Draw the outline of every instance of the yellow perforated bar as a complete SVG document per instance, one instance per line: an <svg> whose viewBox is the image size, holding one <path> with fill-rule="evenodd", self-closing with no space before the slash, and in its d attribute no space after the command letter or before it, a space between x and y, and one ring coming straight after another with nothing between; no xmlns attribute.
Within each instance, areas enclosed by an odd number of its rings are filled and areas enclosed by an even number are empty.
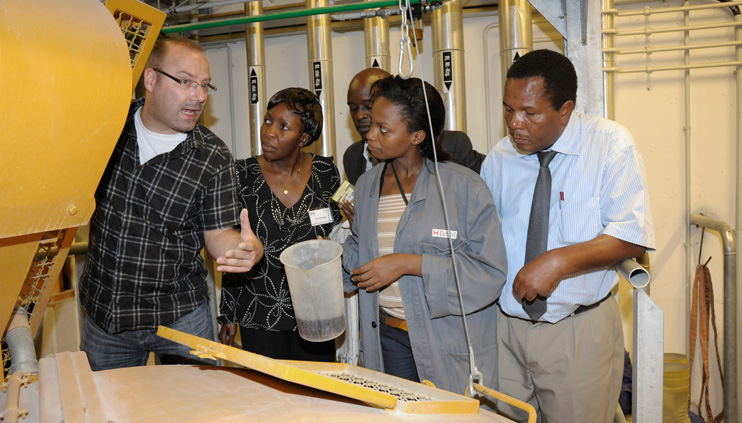
<svg viewBox="0 0 742 423"><path fill-rule="evenodd" d="M136 0L107 0L106 6L116 20L124 35L129 51L132 68L132 90L136 87L150 53L156 41L165 20L167 14Z"/></svg>
<svg viewBox="0 0 742 423"><path fill-rule="evenodd" d="M194 349L192 353L203 357L222 358L283 380L358 400L379 407L409 414L477 414L479 409L479 402L473 399L356 366L340 363L326 363L299 361L276 360L160 326L158 330L158 335Z"/></svg>

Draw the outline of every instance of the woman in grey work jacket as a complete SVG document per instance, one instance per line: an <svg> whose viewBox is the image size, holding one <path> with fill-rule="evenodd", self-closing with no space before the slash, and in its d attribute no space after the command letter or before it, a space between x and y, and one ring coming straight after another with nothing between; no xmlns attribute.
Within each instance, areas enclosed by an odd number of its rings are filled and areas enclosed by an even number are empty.
<svg viewBox="0 0 742 423"><path fill-rule="evenodd" d="M445 110L441 97L432 85L415 78L406 80L391 76L375 83L372 90L371 128L367 137L368 149L381 163L361 176L356 187L353 233L344 244L343 262L346 272L346 288L358 288L362 345L362 366L415 381L428 380L440 388L461 394L465 393L470 373L468 351L462 315L447 237L450 233L454 247L464 312L477 365L483 375L482 384L496 389L496 302L506 279L506 254L497 213L490 192L477 174L459 165L446 162L437 164L445 203L438 190L435 173L434 148L440 160L448 155L439 148L438 140L444 124ZM423 88L427 94L433 127L430 133ZM445 228L443 205L447 206L450 229Z"/></svg>

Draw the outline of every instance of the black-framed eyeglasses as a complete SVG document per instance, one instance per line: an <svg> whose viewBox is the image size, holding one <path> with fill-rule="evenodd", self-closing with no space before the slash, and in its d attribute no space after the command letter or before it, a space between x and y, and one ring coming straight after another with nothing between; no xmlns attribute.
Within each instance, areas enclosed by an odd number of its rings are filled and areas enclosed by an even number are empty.
<svg viewBox="0 0 742 423"><path fill-rule="evenodd" d="M213 94L218 90L215 86L209 83L199 83L195 81L187 79L178 78L163 71L157 68L151 68L155 71L169 78L178 83L179 87L184 90L193 91L199 87L205 90L209 95Z"/></svg>

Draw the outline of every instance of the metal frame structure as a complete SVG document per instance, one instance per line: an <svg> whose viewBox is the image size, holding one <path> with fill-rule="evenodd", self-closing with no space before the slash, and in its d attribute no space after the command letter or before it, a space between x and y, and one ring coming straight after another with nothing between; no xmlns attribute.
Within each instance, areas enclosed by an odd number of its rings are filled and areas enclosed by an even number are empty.
<svg viewBox="0 0 742 423"><path fill-rule="evenodd" d="M639 10L619 11L613 7L613 0L603 0L602 10L605 60L603 68L606 80L606 110L610 119L614 113L613 96L613 85L616 73L650 73L658 71L684 71L685 142L686 162L685 182L687 222L686 231L686 246L691 245L691 225L696 225L719 231L724 237L725 260L724 273L725 286L724 319L724 405L726 421L740 423L740 417L738 413L737 393L742 387L742 381L737 378L737 364L742 361L742 351L737 346L737 340L742 329L737 308L741 306L736 291L736 282L729 282L727 278L742 279L742 258L737 254L734 267L728 267L727 252L730 248L740 249L740 239L733 236L722 223L691 213L690 195L691 189L691 124L690 70L717 67L733 67L736 78L736 102L738 112L742 107L742 15L737 13L742 1L734 1L692 5L687 1L681 7L645 7ZM682 13L684 25L661 28L646 27L638 31L623 31L615 29L614 21L619 18L635 16L648 16L668 13ZM658 54L677 51L684 52L682 64L625 68L614 66L617 55ZM658 47L647 44L643 48L620 49L614 47L615 37L658 34L680 32L684 37L683 44ZM734 47L736 60L723 62L709 62L691 63L690 50L718 48ZM732 21L713 24L690 25L690 13L694 11L729 8L735 13ZM691 44L690 35L692 31L705 30L714 28L734 28L734 39L726 42ZM736 225L738 230L742 224L742 166L742 122L738 117L736 138L737 152L737 168ZM689 305L693 271L690 248L686 248L687 275L686 286L686 301ZM690 316L686 312L686 334L690 326ZM732 241L727 237L731 235Z"/></svg>

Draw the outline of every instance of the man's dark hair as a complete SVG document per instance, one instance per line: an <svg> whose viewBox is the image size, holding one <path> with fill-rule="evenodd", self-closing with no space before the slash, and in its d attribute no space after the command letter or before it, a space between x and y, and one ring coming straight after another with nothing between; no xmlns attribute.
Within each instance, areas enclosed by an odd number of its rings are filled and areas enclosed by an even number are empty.
<svg viewBox="0 0 742 423"><path fill-rule="evenodd" d="M513 63L507 73L507 79L525 79L535 77L543 77L545 94L550 101L553 108L558 111L566 101L571 100L576 103L577 77L574 67L570 60L562 54L550 50L543 49L532 51L522 56Z"/></svg>
<svg viewBox="0 0 742 423"><path fill-rule="evenodd" d="M271 109L281 103L286 103L287 108L298 115L303 126L303 133L309 134L309 141L305 146L309 146L320 137L323 125L323 116L322 109L316 94L304 88L290 87L277 92L270 99L267 105L267 110Z"/></svg>
<svg viewBox="0 0 742 423"><path fill-rule="evenodd" d="M373 100L379 97L383 97L392 103L398 106L402 116L407 125L408 132L425 131L426 139L419 145L421 156L434 160L434 149L439 161L450 160L450 155L440 147L439 139L444 127L445 119L445 106L439 92L430 84L424 81L425 93L423 95L423 82L418 78L403 79L398 76L391 76L376 81L371 88L370 95ZM431 135L425 100L425 95L427 95L433 132Z"/></svg>

